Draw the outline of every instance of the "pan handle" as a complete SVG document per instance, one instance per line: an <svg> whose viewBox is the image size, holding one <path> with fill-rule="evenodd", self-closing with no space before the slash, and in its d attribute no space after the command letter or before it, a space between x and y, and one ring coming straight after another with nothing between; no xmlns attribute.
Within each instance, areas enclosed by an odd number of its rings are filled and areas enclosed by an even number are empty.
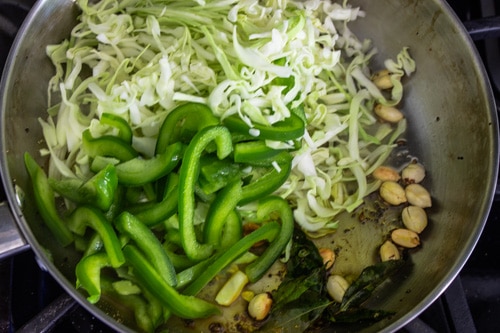
<svg viewBox="0 0 500 333"><path fill-rule="evenodd" d="M7 202L0 202L0 260L17 253L28 249L29 246L17 226L14 218Z"/></svg>
<svg viewBox="0 0 500 333"><path fill-rule="evenodd" d="M500 16L495 16L493 17L487 17L464 22L463 24L471 37L475 41L487 39L492 38L496 38L500 37Z"/></svg>

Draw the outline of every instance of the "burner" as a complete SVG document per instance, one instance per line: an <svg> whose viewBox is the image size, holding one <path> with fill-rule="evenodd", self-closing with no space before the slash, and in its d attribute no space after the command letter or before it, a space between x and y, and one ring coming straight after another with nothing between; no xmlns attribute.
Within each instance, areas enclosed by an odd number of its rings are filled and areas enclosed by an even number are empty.
<svg viewBox="0 0 500 333"><path fill-rule="evenodd" d="M3 50L9 50L12 43L25 17L34 3L34 0L0 0L0 66L0 73L8 54L8 53Z"/></svg>

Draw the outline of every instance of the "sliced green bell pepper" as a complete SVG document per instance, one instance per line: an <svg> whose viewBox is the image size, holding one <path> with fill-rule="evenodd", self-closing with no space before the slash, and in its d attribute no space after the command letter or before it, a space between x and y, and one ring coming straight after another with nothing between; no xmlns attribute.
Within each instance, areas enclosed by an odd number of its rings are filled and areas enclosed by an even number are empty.
<svg viewBox="0 0 500 333"><path fill-rule="evenodd" d="M131 238L147 258L148 262L151 263L158 273L170 286L174 286L177 284L176 273L171 261L164 250L161 243L149 228L134 216L128 212L124 212L119 215L115 222L117 229L122 233Z"/></svg>
<svg viewBox="0 0 500 333"><path fill-rule="evenodd" d="M188 257L194 260L201 260L207 258L213 252L213 246L210 244L202 244L197 241L194 225L194 220L195 200L194 196L195 188L199 173L200 165L200 158L206 148L211 142L215 142L217 149L217 158L222 159L229 155L232 151L232 145L231 136L229 130L222 126L212 126L203 128L194 136L185 152L179 173L179 206L178 210L179 222L179 228L183 247L185 252Z"/></svg>
<svg viewBox="0 0 500 333"><path fill-rule="evenodd" d="M77 280L76 285L85 289L89 295L87 299L90 303L94 304L98 302L101 296L101 270L105 267L109 267L111 266L107 253L99 252L82 258L77 264L75 271Z"/></svg>
<svg viewBox="0 0 500 333"><path fill-rule="evenodd" d="M94 158L98 156L113 157L123 162L129 160L138 156L138 153L134 150L130 144L124 141L117 137L109 135L102 136L94 139L88 129L82 133L82 146L84 150L90 157Z"/></svg>
<svg viewBox="0 0 500 333"><path fill-rule="evenodd" d="M220 248L222 243L222 237L224 226L228 217L235 209L242 195L242 181L238 180L231 183L224 188L218 193L216 199L211 203L206 217L203 231L204 235L204 241L207 243L212 245L216 248Z"/></svg>
<svg viewBox="0 0 500 333"><path fill-rule="evenodd" d="M103 113L100 119L100 123L116 128L118 131L118 137L126 143L131 144L132 142L133 133L131 128L128 122L123 118L117 115L109 113Z"/></svg>
<svg viewBox="0 0 500 333"><path fill-rule="evenodd" d="M207 156L202 158L200 162L201 166L200 171L200 175L198 181L200 188L205 194L209 195L223 188L230 182L241 177L242 174L240 165L236 163L230 158L220 160L213 156Z"/></svg>
<svg viewBox="0 0 500 333"><path fill-rule="evenodd" d="M210 264L214 261L214 256L209 258L201 261L181 271L177 275L177 279L178 283L177 285L177 289L182 289L190 283L196 278L200 276Z"/></svg>
<svg viewBox="0 0 500 333"><path fill-rule="evenodd" d="M154 226L171 217L177 212L178 206L179 181L177 173L170 173L168 177L166 192L163 198L160 202L147 202L147 203L131 207L128 209L130 213L134 214L139 220L149 227Z"/></svg>
<svg viewBox="0 0 500 333"><path fill-rule="evenodd" d="M114 229L103 213L97 209L91 206L82 205L75 209L75 211L69 216L68 225L71 229L71 230L77 234L83 235L87 226L96 231L99 235L104 245L105 250L109 258L111 266L115 268L120 267L125 261L121 248L121 244Z"/></svg>
<svg viewBox="0 0 500 333"><path fill-rule="evenodd" d="M94 254L103 250L104 245L100 236L98 233L94 233L88 242L87 246L83 254L83 258Z"/></svg>
<svg viewBox="0 0 500 333"><path fill-rule="evenodd" d="M109 221L113 221L119 213L123 210L124 206L124 200L125 194L126 192L124 187L119 184L118 184L117 188L116 188L114 197L112 202L108 210L104 214L107 220Z"/></svg>
<svg viewBox="0 0 500 333"><path fill-rule="evenodd" d="M234 161L237 163L242 163L251 164L257 160L269 160L279 154L283 150L274 149L266 145L265 141L261 140L257 140L255 141L250 141L242 142L235 144L234 149Z"/></svg>
<svg viewBox="0 0 500 333"><path fill-rule="evenodd" d="M271 126L255 123L254 123L252 128L238 116L240 115L233 115L228 117L223 120L223 124L229 128L230 130L244 134L252 134L251 130L255 131L254 138L278 141L285 141L294 140L303 136L305 129L305 123L299 116L292 112L289 117L281 121L275 123Z"/></svg>
<svg viewBox="0 0 500 333"><path fill-rule="evenodd" d="M42 169L27 151L24 155L25 166L32 181L33 192L35 203L42 218L46 225L57 240L62 246L66 246L73 242L73 236L66 224L59 215L55 203L55 197L54 192L43 169Z"/></svg>
<svg viewBox="0 0 500 333"><path fill-rule="evenodd" d="M164 152L149 159L145 159L137 157L116 165L116 172L120 183L127 186L141 186L154 181L166 175L176 167L179 162L182 155L183 145L179 142L167 146Z"/></svg>
<svg viewBox="0 0 500 333"><path fill-rule="evenodd" d="M159 154L163 153L168 145L178 141L185 142L189 142L193 135L205 127L216 125L220 123L219 119L215 116L207 105L203 104L190 102L177 107L168 114L161 127L159 133L156 148L156 153Z"/></svg>
<svg viewBox="0 0 500 333"><path fill-rule="evenodd" d="M176 271L181 270L183 270L192 266L196 264L197 262L190 259L185 255L181 254L178 253L179 247L176 245L172 243L167 242L163 242L163 247L165 251L170 259Z"/></svg>
<svg viewBox="0 0 500 333"><path fill-rule="evenodd" d="M277 237L280 231L280 225L276 222L273 221L265 224L256 230L242 238L232 246L220 254L201 274L184 289L183 293L190 295L196 295L203 288L221 271L231 263L245 253L256 243L263 240L272 241Z"/></svg>
<svg viewBox="0 0 500 333"><path fill-rule="evenodd" d="M277 212L281 221L281 228L279 234L270 244L262 254L252 263L247 266L245 271L250 281L254 282L260 279L283 252L286 246L292 237L294 228L294 222L292 212L288 202L282 198L277 196L269 196L259 202L259 205L257 211L257 218L261 220L267 217L272 213Z"/></svg>
<svg viewBox="0 0 500 333"><path fill-rule="evenodd" d="M272 193L280 187L288 178L290 174L292 166L292 158L290 154L286 154L286 160L282 163L278 163L279 170L273 166L268 168L268 172L261 176L257 179L243 186L242 191L242 196L238 205L243 205L262 198Z"/></svg>
<svg viewBox="0 0 500 333"><path fill-rule="evenodd" d="M282 164L287 162L291 159L290 153L286 150L269 148L264 141L249 141L236 144L234 150L234 161L237 163L243 163L255 166L269 166L275 163Z"/></svg>
<svg viewBox="0 0 500 333"><path fill-rule="evenodd" d="M135 294L125 294L121 293L117 290L116 285L112 279L105 276L101 276L101 286L103 293L112 296L113 300L122 306L133 311L136 324L138 329L142 332L155 332L155 329L164 322L164 318L163 314L165 309L161 303L150 293L145 290L141 290L141 295Z"/></svg>
<svg viewBox="0 0 500 333"><path fill-rule="evenodd" d="M114 165L108 165L87 181L75 178L72 179L68 178L60 180L56 180L51 178L48 179L50 185L55 191L64 197L78 204L87 204L95 206L104 211L107 211L113 203L115 196L115 192L118 185L118 179Z"/></svg>
<svg viewBox="0 0 500 333"><path fill-rule="evenodd" d="M217 306L194 296L189 296L181 294L164 280L134 245L126 245L123 250L127 261L133 269L133 273L143 287L158 298L173 314L181 318L190 319L202 318L221 313Z"/></svg>
<svg viewBox="0 0 500 333"><path fill-rule="evenodd" d="M221 250L227 249L228 248L238 241L243 237L243 228L240 216L235 209L229 213L227 217L225 222L220 246Z"/></svg>

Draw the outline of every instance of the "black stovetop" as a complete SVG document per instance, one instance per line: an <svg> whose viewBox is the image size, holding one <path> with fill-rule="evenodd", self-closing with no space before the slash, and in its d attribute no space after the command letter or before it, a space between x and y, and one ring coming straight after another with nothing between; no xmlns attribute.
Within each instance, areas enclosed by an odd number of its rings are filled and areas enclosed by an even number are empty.
<svg viewBox="0 0 500 333"><path fill-rule="evenodd" d="M494 202L483 233L473 253L456 280L449 287L444 294L416 319L403 328L400 332L496 332L500 326L500 250L497 239L500 234L500 193ZM62 318L42 330L46 332L110 332L109 328L100 322L78 305L65 306L66 294L48 273L40 269L31 251L26 251L0 262L0 332L17 332L27 324L32 324L31 318L55 304L56 308L49 311L61 311ZM27 12L36 0L0 0L0 69L2 68L12 41ZM447 0L463 22L500 14L500 2L496 0ZM488 71L497 100L500 101L500 40L496 39L478 40L476 45ZM24 332L42 331L41 325L24 327Z"/></svg>

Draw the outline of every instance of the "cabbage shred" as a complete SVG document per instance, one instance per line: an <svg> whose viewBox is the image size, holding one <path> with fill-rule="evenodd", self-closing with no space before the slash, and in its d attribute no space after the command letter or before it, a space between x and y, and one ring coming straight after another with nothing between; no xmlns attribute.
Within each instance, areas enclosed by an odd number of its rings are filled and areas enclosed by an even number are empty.
<svg viewBox="0 0 500 333"><path fill-rule="evenodd" d="M291 203L296 221L309 235L320 236L333 231L338 227L337 215L342 212L351 212L362 203L364 197L378 188L380 184L369 175L386 160L406 126L405 119L396 125L380 124L372 111L375 104L398 105L403 95L401 78L415 71L415 65L406 48L402 49L395 60L387 59L384 66L390 70L394 87L388 92L381 92L370 80L370 61L377 52L367 40L359 40L348 28L348 22L364 17L364 12L347 4L315 0L303 1L269 0L171 1L165 0L103 0L95 3L87 0L76 0L82 12L78 23L67 40L46 49L57 71L49 83L49 118L40 120L47 146L42 152L50 155L49 175L54 178L69 177L89 178L89 158L81 148L83 130L89 129L94 137L114 130L98 122L104 112L122 116L133 128L133 147L146 158L153 156L159 127L169 112L177 106L188 101L206 103L220 119L236 114L251 126L256 123L271 125L290 116L291 112L300 112L307 124L300 149L294 151L293 169L288 181L276 192ZM279 148L293 146L293 142L268 142L269 147Z"/></svg>

